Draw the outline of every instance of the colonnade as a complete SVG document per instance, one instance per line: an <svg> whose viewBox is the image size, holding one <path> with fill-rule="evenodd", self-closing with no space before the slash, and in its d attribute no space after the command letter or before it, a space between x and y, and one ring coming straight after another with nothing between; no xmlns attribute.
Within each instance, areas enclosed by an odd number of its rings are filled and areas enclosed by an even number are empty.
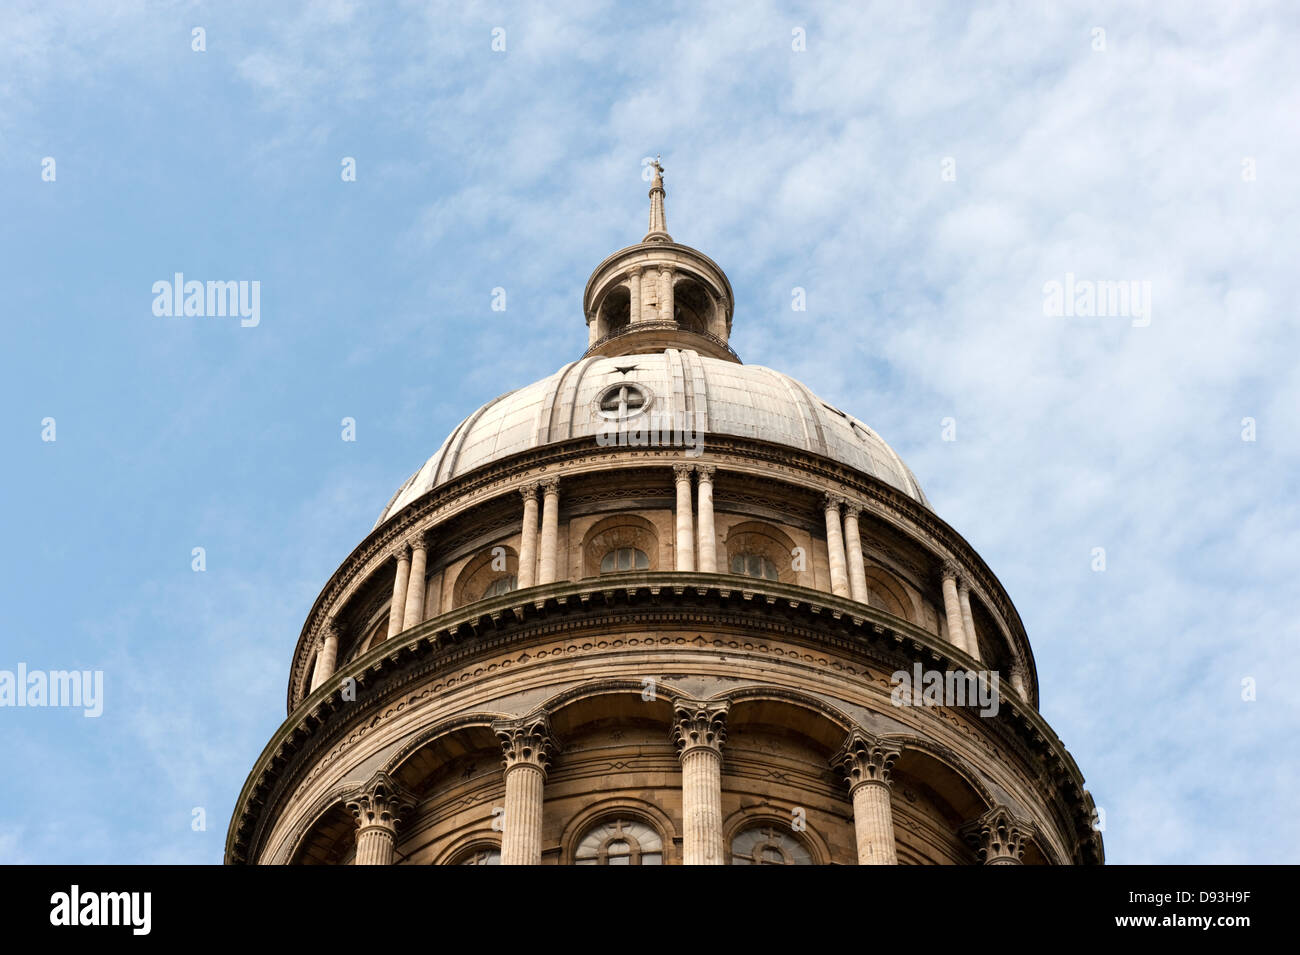
<svg viewBox="0 0 1300 955"><path fill-rule="evenodd" d="M828 494L822 500L828 550L828 560L831 578L832 593L863 603L869 603L865 561L862 549L860 523L861 506L840 495Z"/></svg>
<svg viewBox="0 0 1300 955"><path fill-rule="evenodd" d="M675 490L674 570L681 572L715 573L719 571L713 499L715 466L681 463L673 466ZM558 525L560 478L550 477L520 488L523 510L517 586L521 589L554 582L562 577ZM833 594L869 604L865 561L862 548L860 525L861 506L837 494L826 494L823 503L831 588ZM391 637L422 622L424 613L428 547L422 532L395 548L395 571L387 636ZM982 659L971 608L970 583L954 561L944 561L939 574L944 608L942 632L948 641L980 663ZM338 629L331 623L317 644L316 662L309 688L314 691L335 670L339 641ZM1022 697L1027 694L1022 664L1011 668L1010 683Z"/></svg>
<svg viewBox="0 0 1300 955"><path fill-rule="evenodd" d="M955 562L945 560L941 566L940 575L945 614L946 632L949 642L978 661L982 660L974 626L970 603L968 582Z"/></svg>
<svg viewBox="0 0 1300 955"><path fill-rule="evenodd" d="M517 585L520 589L554 582L559 579L558 518L560 495L558 477L551 477L527 485L520 489L523 511ZM389 613L388 638L423 622L426 592L428 545L422 532L396 547L393 553L396 567ZM539 490L542 498L539 529Z"/></svg>
<svg viewBox="0 0 1300 955"><path fill-rule="evenodd" d="M675 499L675 533L674 550L676 571L710 573L718 573L716 533L713 503L713 479L716 467L708 465L683 464L674 465ZM698 512L698 524L692 506L692 475L696 476L696 508Z"/></svg>
<svg viewBox="0 0 1300 955"><path fill-rule="evenodd" d="M682 864L688 865L721 865L727 862L722 809L722 751L727 738L728 700L675 699L670 738L676 748L682 772L681 797ZM501 865L538 865L542 862L544 793L549 766L556 747L547 713L537 712L522 718L494 722L491 726L502 748L505 794L501 825ZM846 781L852 810L859 865L898 865L891 800L892 769L902 750L901 745L854 726L829 763ZM356 865L384 865L393 863L397 827L417 801L385 772L379 772L345 801L358 823ZM996 806L959 830L983 865L1021 864L1024 846L1034 830L1005 806Z"/></svg>

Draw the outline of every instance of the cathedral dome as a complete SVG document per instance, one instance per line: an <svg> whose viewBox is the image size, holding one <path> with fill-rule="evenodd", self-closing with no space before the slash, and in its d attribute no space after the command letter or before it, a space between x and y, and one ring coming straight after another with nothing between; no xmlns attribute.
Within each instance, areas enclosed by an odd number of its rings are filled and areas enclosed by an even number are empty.
<svg viewBox="0 0 1300 955"><path fill-rule="evenodd" d="M555 442L584 437L597 438L612 426L626 429L642 422L687 432L704 448L711 433L748 438L826 457L875 478L923 504L929 505L913 474L888 444L866 424L825 402L797 380L769 368L704 356L693 350L671 348L657 354L583 357L544 379L492 400L463 421L419 470L406 481L381 514L377 527L428 491L481 466Z"/></svg>
<svg viewBox="0 0 1300 955"><path fill-rule="evenodd" d="M1095 805L1073 760L1038 711L1037 677L1028 637L1009 595L975 550L931 509L913 474L878 434L784 373L741 362L729 343L736 300L722 267L667 232L661 165L653 162L648 230L642 240L603 259L584 286L586 352L554 374L488 402L463 421L391 499L378 521L329 578L303 624L289 667L286 721L267 744L241 792L227 838L227 862L268 864L945 864L1086 864L1104 861Z"/></svg>

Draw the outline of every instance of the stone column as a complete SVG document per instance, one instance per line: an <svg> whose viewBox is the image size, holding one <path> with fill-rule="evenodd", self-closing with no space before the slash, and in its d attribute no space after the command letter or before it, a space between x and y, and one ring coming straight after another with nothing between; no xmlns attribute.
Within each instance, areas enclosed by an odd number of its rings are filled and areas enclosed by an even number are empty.
<svg viewBox="0 0 1300 955"><path fill-rule="evenodd" d="M537 498L538 484L532 483L520 489L523 502L523 512L517 588L522 589L534 586L536 581L538 526L538 502Z"/></svg>
<svg viewBox="0 0 1300 955"><path fill-rule="evenodd" d="M1007 806L995 806L981 817L962 828L961 833L975 851L980 862L985 865L1022 865L1024 842L1033 835L1032 826L1016 818Z"/></svg>
<svg viewBox="0 0 1300 955"><path fill-rule="evenodd" d="M1010 675L1010 680L1013 690L1023 699L1029 703L1029 698L1023 669L1018 663L1012 667Z"/></svg>
<svg viewBox="0 0 1300 955"><path fill-rule="evenodd" d="M665 266L660 269L658 277L658 293L659 317L661 321L674 322L674 297L673 284L674 274L672 269Z"/></svg>
<svg viewBox="0 0 1300 955"><path fill-rule="evenodd" d="M389 865L393 863L397 827L402 817L415 806L415 798L382 771L377 773L346 802L346 806L353 814L357 824L355 865Z"/></svg>
<svg viewBox="0 0 1300 955"><path fill-rule="evenodd" d="M839 596L850 596L840 515L841 497L827 493L824 504L826 534L827 538L832 592Z"/></svg>
<svg viewBox="0 0 1300 955"><path fill-rule="evenodd" d="M726 701L699 701L680 699L674 702L674 722L671 738L677 748L682 769L683 865L725 865L725 848L723 842L721 800L721 748L726 738L725 719L730 704Z"/></svg>
<svg viewBox="0 0 1300 955"><path fill-rule="evenodd" d="M962 619L956 581L958 576L957 566L952 561L944 561L940 573L945 611L946 629L949 642L961 650L969 652L965 644L964 623Z"/></svg>
<svg viewBox="0 0 1300 955"><path fill-rule="evenodd" d="M553 744L545 714L493 723L492 727L502 745L505 779L505 800L501 856L501 865L537 865L541 863L544 784Z"/></svg>
<svg viewBox="0 0 1300 955"><path fill-rule="evenodd" d="M633 269L629 276L630 306L630 312L629 323L637 323L642 321L641 284L641 271L639 267Z"/></svg>
<svg viewBox="0 0 1300 955"><path fill-rule="evenodd" d="M538 584L546 584L554 582L557 578L558 519L559 493L559 477L545 478L541 483L543 491L543 508L541 532L541 549Z"/></svg>
<svg viewBox="0 0 1300 955"><path fill-rule="evenodd" d="M407 551L407 544L402 544L394 552L397 562L393 593L390 609L389 626L387 636L391 638L402 630L403 621L409 578L410 562Z"/></svg>
<svg viewBox="0 0 1300 955"><path fill-rule="evenodd" d="M973 621L973 616L969 596L969 585L963 577L959 582L958 586L959 604L962 620L967 652L977 661L981 659Z"/></svg>
<svg viewBox="0 0 1300 955"><path fill-rule="evenodd" d="M314 691L328 679L335 672L340 634L339 625L332 620L325 625L325 634L319 645L311 683L311 691Z"/></svg>
<svg viewBox="0 0 1300 955"><path fill-rule="evenodd" d="M410 542L412 553L409 577L404 610L402 630L410 629L423 621L426 584L427 546L422 535L417 534Z"/></svg>
<svg viewBox="0 0 1300 955"><path fill-rule="evenodd" d="M675 570L680 571L692 572L695 570L691 492L691 476L694 466L687 464L678 464L673 467L676 489Z"/></svg>
<svg viewBox="0 0 1300 955"><path fill-rule="evenodd" d="M702 573L717 573L717 553L713 501L713 478L715 466L696 466L698 505L698 570Z"/></svg>
<svg viewBox="0 0 1300 955"><path fill-rule="evenodd" d="M853 728L839 752L831 759L831 764L843 774L847 782L853 810L859 865L897 865L897 860L890 799L892 765L899 755L897 747L890 743L878 740L858 728Z"/></svg>
<svg viewBox="0 0 1300 955"><path fill-rule="evenodd" d="M724 299L719 299L715 304L709 325L709 330L711 334L725 342L728 338L728 334L726 324L726 305Z"/></svg>
<svg viewBox="0 0 1300 955"><path fill-rule="evenodd" d="M859 524L860 507L851 503L846 503L844 515L844 534L847 553L850 593L853 600L863 603L868 603L868 595Z"/></svg>

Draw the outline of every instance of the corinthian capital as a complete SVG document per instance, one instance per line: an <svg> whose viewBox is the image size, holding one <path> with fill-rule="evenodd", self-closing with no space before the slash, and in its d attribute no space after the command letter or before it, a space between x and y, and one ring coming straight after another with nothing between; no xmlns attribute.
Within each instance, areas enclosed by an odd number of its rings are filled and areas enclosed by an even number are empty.
<svg viewBox="0 0 1300 955"><path fill-rule="evenodd" d="M524 501L535 501L537 497L539 485L536 481L525 485L519 488L519 492Z"/></svg>
<svg viewBox="0 0 1300 955"><path fill-rule="evenodd" d="M550 734L549 720L544 713L513 720L494 721L492 727L502 747L504 768L506 773L520 766L532 766L545 775L555 743Z"/></svg>
<svg viewBox="0 0 1300 955"><path fill-rule="evenodd" d="M1033 825L1018 819L1007 806L996 806L982 816L962 828L961 834L975 850L981 863L988 865L1020 865L1025 842L1033 836Z"/></svg>
<svg viewBox="0 0 1300 955"><path fill-rule="evenodd" d="M379 771L346 801L346 807L352 812L360 830L371 828L379 828L394 832L402 817L416 805L415 797L384 772Z"/></svg>
<svg viewBox="0 0 1300 955"><path fill-rule="evenodd" d="M830 760L831 765L842 773L849 787L850 794L862 784L892 785L891 774L893 764L900 755L898 746L888 740L879 740L856 726L849 734L841 748Z"/></svg>
<svg viewBox="0 0 1300 955"><path fill-rule="evenodd" d="M696 465L695 469L699 476L699 479L711 482L716 471L716 466L712 465Z"/></svg>
<svg viewBox="0 0 1300 955"><path fill-rule="evenodd" d="M838 512L841 506L845 503L845 499L840 495L832 493L825 494L823 504L826 511L834 510Z"/></svg>
<svg viewBox="0 0 1300 955"><path fill-rule="evenodd" d="M539 483L545 495L559 494L560 476L550 476L542 479Z"/></svg>
<svg viewBox="0 0 1300 955"><path fill-rule="evenodd" d="M675 479L678 483L685 482L689 482L696 466L689 464L680 463L672 465Z"/></svg>
<svg viewBox="0 0 1300 955"><path fill-rule="evenodd" d="M730 705L729 701L704 701L679 699L674 702L674 719L671 736L680 758L693 749L703 747L720 754L722 746L726 739L726 718Z"/></svg>
<svg viewBox="0 0 1300 955"><path fill-rule="evenodd" d="M942 562L940 569L940 579L945 580L950 578L955 580L960 578L960 567L954 560L947 559Z"/></svg>

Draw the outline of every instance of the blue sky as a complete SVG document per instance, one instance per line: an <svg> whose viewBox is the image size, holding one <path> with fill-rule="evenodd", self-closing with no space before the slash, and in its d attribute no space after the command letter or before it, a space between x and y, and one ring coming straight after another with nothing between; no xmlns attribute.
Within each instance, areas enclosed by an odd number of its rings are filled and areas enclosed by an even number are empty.
<svg viewBox="0 0 1300 955"><path fill-rule="evenodd" d="M768 3L471 5L24 3L3 0L0 23L0 272L6 297L0 375L5 445L0 669L103 668L105 712L0 708L0 862L219 862L232 804L256 756L282 719L289 657L310 603L394 492L465 415L496 395L547 375L586 347L580 292L596 263L645 233L644 157L663 153L669 231L721 263L737 292L733 344L745 361L779 368L874 426L913 468L937 511L979 550L1015 600L1036 650L1044 714L1077 759L1105 816L1109 862L1297 862L1298 696L1287 670L1298 643L1300 346L1296 260L1300 15L1285 5L988 4L773 5ZM152 284L180 272L191 278L261 282L261 320L155 317ZM1065 278L1150 282L1151 318L1045 316L1043 286ZM192 547L206 548L207 571L191 570ZM342 158L356 158L356 182L341 180ZM341 441L342 418L356 419L356 442ZM490 310L494 287L507 289L507 310ZM807 311L791 310L792 288L806 289Z"/></svg>

